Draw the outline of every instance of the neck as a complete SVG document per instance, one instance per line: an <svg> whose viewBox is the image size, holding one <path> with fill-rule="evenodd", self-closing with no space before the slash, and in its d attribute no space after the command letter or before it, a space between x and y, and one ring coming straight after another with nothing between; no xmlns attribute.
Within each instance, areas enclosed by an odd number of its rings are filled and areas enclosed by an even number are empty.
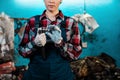
<svg viewBox="0 0 120 80"><path fill-rule="evenodd" d="M46 12L46 16L52 21L56 21L55 20L56 17L55 17L59 12L59 10L53 11L55 12L47 10Z"/></svg>

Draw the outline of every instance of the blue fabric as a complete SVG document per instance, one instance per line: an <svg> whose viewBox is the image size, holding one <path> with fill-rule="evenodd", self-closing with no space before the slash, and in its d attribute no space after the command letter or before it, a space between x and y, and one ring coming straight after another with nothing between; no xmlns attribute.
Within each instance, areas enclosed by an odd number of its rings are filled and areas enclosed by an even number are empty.
<svg viewBox="0 0 120 80"><path fill-rule="evenodd" d="M47 60L43 60L41 56L38 55L34 56L34 60L33 58L30 64L29 63L29 67L28 72L27 70L24 76L24 79L22 80L73 80L73 72L72 74L71 69L68 61L64 60L60 55L53 52L52 51L51 55L48 56Z"/></svg>
<svg viewBox="0 0 120 80"><path fill-rule="evenodd" d="M22 80L73 80L74 76L73 78L73 74L70 67L69 61L66 61L68 60L62 58L59 51L56 49L58 48L52 47L49 46L46 52L47 52L47 59L45 60L44 61L41 55L40 55L41 53L36 52L34 53L35 55L31 57L31 61L30 62L28 71L26 71ZM65 35L63 35L62 36L65 40ZM65 33L64 31L66 30L62 29L63 31L61 32Z"/></svg>
<svg viewBox="0 0 120 80"><path fill-rule="evenodd" d="M29 62L29 59L24 58L19 54L18 50L18 46L20 42L21 39L20 38L18 34L16 34L16 36L14 38L14 58L15 66L24 66L22 65L27 66Z"/></svg>

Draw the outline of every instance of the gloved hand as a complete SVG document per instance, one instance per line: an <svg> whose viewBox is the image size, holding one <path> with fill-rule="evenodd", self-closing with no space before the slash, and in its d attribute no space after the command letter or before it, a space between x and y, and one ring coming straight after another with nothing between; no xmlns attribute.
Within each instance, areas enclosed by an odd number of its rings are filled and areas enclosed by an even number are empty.
<svg viewBox="0 0 120 80"><path fill-rule="evenodd" d="M38 28L36 38L35 36L34 43L39 47L44 46L46 43L46 37L45 33L42 33L42 29L40 28ZM41 33L40 34L40 32L41 32Z"/></svg>
<svg viewBox="0 0 120 80"><path fill-rule="evenodd" d="M50 26L49 30L50 28L50 31L46 32L46 35L50 37L52 41L56 44L60 44L61 40L63 39L61 35L61 31L58 26L57 26L53 25L55 26Z"/></svg>

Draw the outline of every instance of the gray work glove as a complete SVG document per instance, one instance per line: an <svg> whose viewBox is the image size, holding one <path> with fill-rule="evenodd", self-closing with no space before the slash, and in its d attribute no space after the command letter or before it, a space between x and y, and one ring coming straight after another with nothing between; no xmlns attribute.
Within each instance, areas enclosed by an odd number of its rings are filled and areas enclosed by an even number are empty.
<svg viewBox="0 0 120 80"><path fill-rule="evenodd" d="M46 32L47 37L48 35L52 41L56 44L60 44L62 40L63 39L61 35L61 31L58 26L52 25L53 26L49 26L49 30L50 31Z"/></svg>
<svg viewBox="0 0 120 80"><path fill-rule="evenodd" d="M41 33L39 32L43 30L40 28L38 28L36 38L35 36L34 43L39 47L44 46L46 43L46 37L45 33Z"/></svg>

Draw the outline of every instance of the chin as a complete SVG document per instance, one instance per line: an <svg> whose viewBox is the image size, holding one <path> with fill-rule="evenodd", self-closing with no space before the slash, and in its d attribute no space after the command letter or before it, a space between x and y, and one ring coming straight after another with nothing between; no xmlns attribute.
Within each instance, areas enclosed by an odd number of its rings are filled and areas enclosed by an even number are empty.
<svg viewBox="0 0 120 80"><path fill-rule="evenodd" d="M50 11L54 11L54 9L47 9Z"/></svg>
<svg viewBox="0 0 120 80"><path fill-rule="evenodd" d="M53 12L56 10L52 8L48 8L48 11Z"/></svg>

